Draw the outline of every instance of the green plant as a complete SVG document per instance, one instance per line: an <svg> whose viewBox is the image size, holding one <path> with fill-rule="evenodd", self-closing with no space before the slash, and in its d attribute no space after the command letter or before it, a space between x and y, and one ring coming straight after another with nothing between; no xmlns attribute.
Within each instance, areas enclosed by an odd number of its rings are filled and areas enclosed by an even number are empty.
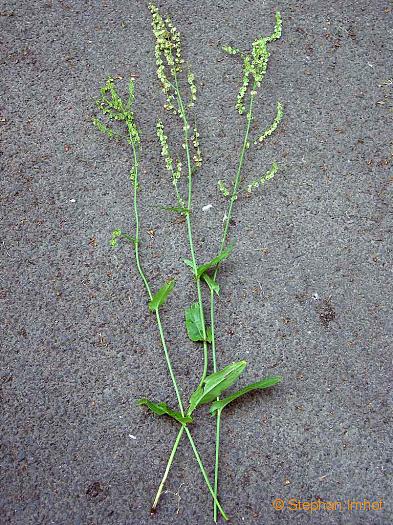
<svg viewBox="0 0 393 525"><path fill-rule="evenodd" d="M103 117L94 117L93 124L110 139L126 140L131 148L132 160L130 179L133 185L133 201L135 228L133 236L118 229L114 230L110 242L112 247L118 246L119 241L129 242L133 247L137 269L147 292L149 309L155 317L167 366L178 404L178 411L161 402L156 403L148 399L141 399L137 402L159 416L165 415L173 419L180 427L152 506L153 513L156 509L183 434L187 436L204 479L213 500L214 520L217 521L218 511L227 519L218 499L219 452L220 442L221 416L225 407L248 392L273 386L282 380L280 376L269 377L248 385L222 399L221 395L236 382L246 367L246 361L233 362L219 370L217 366L215 299L220 293L220 286L217 279L220 266L230 255L235 246L227 242L234 204L237 200L241 190L241 176L246 152L250 147L254 99L266 73L269 57L268 44L281 37L281 15L277 12L274 32L268 37L260 38L253 43L251 52L243 53L238 49L226 45L223 49L231 55L239 55L243 60L243 78L236 104L239 113L243 114L248 100L244 138L237 168L230 190L222 180L218 182L219 189L228 201L219 250L216 256L207 262L199 264L194 247L192 213L193 178L203 164L196 119L191 114L197 99L197 89L194 75L182 56L180 34L167 16L165 19L154 5L150 5L153 32L155 37L155 53L158 78L165 97L164 107L180 126L183 136L181 147L175 148L177 155L173 157L166 127L161 119L157 121L156 130L165 166L171 177L176 203L172 206L163 206L166 211L183 215L186 227L190 258L183 261L191 270L195 285L196 301L185 309L185 325L189 339L203 347L203 359L201 375L185 410L173 368L161 318L161 309L175 288L174 280L167 281L154 294L141 262L139 204L141 148L140 132L135 122L133 109L134 99L134 80L130 81L127 102L119 95L113 79L109 78L101 89L97 105ZM210 482L203 463L188 426L192 424L197 408L210 403L210 413L216 416L216 442L214 487ZM276 115L272 123L253 143L260 144L276 130L283 116L283 105L278 101L276 108ZM248 183L247 191L251 192L274 177L278 170L278 165L274 162L265 175ZM205 284L209 293L210 327L206 322L203 299L203 288ZM214 370L209 374L209 348Z"/></svg>

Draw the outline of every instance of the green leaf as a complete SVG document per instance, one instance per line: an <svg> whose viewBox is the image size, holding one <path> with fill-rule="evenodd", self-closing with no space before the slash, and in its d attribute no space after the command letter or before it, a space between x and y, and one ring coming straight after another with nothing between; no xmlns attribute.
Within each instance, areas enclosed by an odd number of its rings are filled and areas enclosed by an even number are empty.
<svg viewBox="0 0 393 525"><path fill-rule="evenodd" d="M157 207L163 210L182 214L187 215L189 214L189 209L185 207L181 207L165 206L159 206Z"/></svg>
<svg viewBox="0 0 393 525"><path fill-rule="evenodd" d="M156 311L163 304L164 304L167 298L172 291L175 285L175 281L174 280L170 280L170 281L164 284L160 289L153 297L149 303L149 307L150 311Z"/></svg>
<svg viewBox="0 0 393 525"><path fill-rule="evenodd" d="M206 273L205 272L202 276L203 280L204 279L208 286L211 291L215 291L217 295L219 295L220 289L220 287L218 283L211 277Z"/></svg>
<svg viewBox="0 0 393 525"><path fill-rule="evenodd" d="M192 260L188 259L183 259L183 262L188 266L193 269L194 267Z"/></svg>
<svg viewBox="0 0 393 525"><path fill-rule="evenodd" d="M167 406L167 404L163 402L158 403L154 403L147 399L140 399L136 402L141 406L144 405L148 407L151 411L160 416L163 415L167 415L171 417L180 423L183 424L191 423L193 421L192 417L188 416L184 416L180 413L175 411Z"/></svg>
<svg viewBox="0 0 393 525"><path fill-rule="evenodd" d="M280 376L271 376L264 379L254 383L250 384L231 395L225 398L215 402L211 405L210 409L210 413L213 414L217 410L221 410L230 403L240 397L251 391L263 389L268 388L277 384L281 382L283 378Z"/></svg>
<svg viewBox="0 0 393 525"><path fill-rule="evenodd" d="M208 262L201 265L197 268L197 278L200 278L206 271L215 266L223 260L227 258L233 250L234 244L230 245L218 255L214 258Z"/></svg>
<svg viewBox="0 0 393 525"><path fill-rule="evenodd" d="M187 332L188 335L191 340L196 342L199 341L205 341L211 343L211 338L212 336L210 328L206 328L206 338L204 338L203 333L203 323L201 318L200 309L199 303L194 303L193 305L185 310L185 320Z"/></svg>
<svg viewBox="0 0 393 525"><path fill-rule="evenodd" d="M202 386L199 386L195 392L191 395L190 402L189 413L192 413L194 409L203 404L209 403L219 397L222 392L236 382L236 381L247 365L246 361L240 361L230 364L221 370L206 377Z"/></svg>

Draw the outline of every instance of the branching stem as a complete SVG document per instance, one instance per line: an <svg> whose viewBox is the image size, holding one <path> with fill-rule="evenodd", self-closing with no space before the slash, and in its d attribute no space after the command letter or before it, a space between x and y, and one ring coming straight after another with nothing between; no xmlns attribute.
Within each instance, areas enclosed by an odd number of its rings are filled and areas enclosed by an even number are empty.
<svg viewBox="0 0 393 525"><path fill-rule="evenodd" d="M152 505L151 512L154 513L158 504L176 453L179 444L184 431L185 430L203 477L212 496L215 506L221 513L223 517L227 520L227 516L218 502L201 459L190 432L186 426L182 424L169 457L165 471ZM149 299L153 297L149 283L141 264L139 253L139 232L140 226L138 200L138 181L139 169L137 145L131 140L133 155L135 179L134 182L134 193L133 197L135 221L135 256L137 268L146 289ZM161 341L168 369L176 394L180 411L184 416L184 409L176 379L172 366L163 330L158 308L155 313ZM192 249L193 259L195 262L195 257L191 236L191 241L190 245Z"/></svg>
<svg viewBox="0 0 393 525"><path fill-rule="evenodd" d="M241 173L244 163L245 153L248 148L249 140L249 134L253 116L253 107L255 95L255 82L251 91L249 108L246 116L247 120L245 132L236 173L228 206L225 216L224 227L220 247L220 255L224 249L227 241L230 222L232 217L233 205L237 198L241 179ZM214 493L217 499L218 495L219 456L220 438L220 429L221 411L217 409L216 420L216 431L215 458ZM215 335L215 315L214 290L210 290L210 314L211 328L213 372L217 372L216 346ZM216 499L213 503L214 522L217 522L217 510ZM213 280L216 281L219 268L218 263L213 274Z"/></svg>

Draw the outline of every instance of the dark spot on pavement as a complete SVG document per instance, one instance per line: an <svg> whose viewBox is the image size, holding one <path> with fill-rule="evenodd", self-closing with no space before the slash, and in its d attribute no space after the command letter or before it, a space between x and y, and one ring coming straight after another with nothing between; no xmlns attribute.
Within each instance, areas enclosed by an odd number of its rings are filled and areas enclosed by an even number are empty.
<svg viewBox="0 0 393 525"><path fill-rule="evenodd" d="M107 496L108 491L102 485L99 481L94 481L96 482L91 483L86 490L86 494L88 498L89 499L95 501L100 501L104 500Z"/></svg>
<svg viewBox="0 0 393 525"><path fill-rule="evenodd" d="M334 321L336 317L336 312L331 302L331 301L330 297L329 299L324 299L318 309L318 311L319 319L322 325L326 328L329 326L330 322Z"/></svg>

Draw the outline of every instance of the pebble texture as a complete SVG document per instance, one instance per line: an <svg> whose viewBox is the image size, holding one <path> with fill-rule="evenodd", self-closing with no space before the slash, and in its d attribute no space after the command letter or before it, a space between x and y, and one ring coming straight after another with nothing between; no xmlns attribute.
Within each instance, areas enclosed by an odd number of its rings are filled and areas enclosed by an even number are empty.
<svg viewBox="0 0 393 525"><path fill-rule="evenodd" d="M272 119L277 98L285 104L285 117L280 129L262 148L248 151L244 175L246 181L263 174L275 159L282 171L262 191L237 201L231 235L237 247L221 272L222 293L217 306L219 364L243 358L250 361L242 385L270 373L281 373L286 381L270 392L250 396L227 410L223 420L221 476L221 499L234 524L392 524L388 477L391 464L389 408L392 276L392 181L389 142L389 97L392 85L391 4L382 0L364 1L176 1L158 2L182 33L185 58L193 65L200 92L196 110L205 162L195 180L194 218L196 248L201 262L216 254L225 202L216 189L217 179L232 180L240 148L244 119L233 110L241 75L241 63L219 50L224 43L247 49L254 39L273 30L275 8L281 9L284 23L283 39L271 46L271 65L256 105L255 134ZM176 405L153 320L129 248L112 251L107 244L113 228L133 228L129 180L130 153L126 146L110 143L91 126L95 97L106 76L137 77L136 111L143 135L142 228L142 258L154 289L171 276L178 284L162 314L178 380L185 396L195 387L201 368L201 350L186 340L182 309L195 299L195 290L181 259L188 256L184 226L154 204L173 204L173 190L161 164L155 133L155 119L162 114L162 97L155 77L154 46L146 1L13 1L1 2L1 160L2 280L0 288L2 335L1 523L23 525L155 525L212 523L211 504L188 443L184 439L156 516L150 519L149 508L178 428L171 420L155 418L134 403L141 395ZM275 511L270 503L276 497L309 500L384 500L383 511L303 512ZM192 426L195 438L212 475L214 425L207 413Z"/></svg>

